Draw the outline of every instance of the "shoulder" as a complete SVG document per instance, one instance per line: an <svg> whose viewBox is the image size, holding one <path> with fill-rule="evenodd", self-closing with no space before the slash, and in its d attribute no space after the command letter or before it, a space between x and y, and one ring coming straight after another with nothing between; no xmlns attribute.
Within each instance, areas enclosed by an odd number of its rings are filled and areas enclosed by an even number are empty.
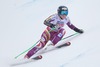
<svg viewBox="0 0 100 67"><path fill-rule="evenodd" d="M55 14L50 15L48 18L56 18L57 16L56 12Z"/></svg>
<svg viewBox="0 0 100 67"><path fill-rule="evenodd" d="M70 20L69 15L68 17L67 15L66 20Z"/></svg>
<svg viewBox="0 0 100 67"><path fill-rule="evenodd" d="M67 22L65 23L70 22L70 19L67 15L66 20Z"/></svg>
<svg viewBox="0 0 100 67"><path fill-rule="evenodd" d="M46 20L55 20L57 18L57 14L53 14L49 16Z"/></svg>

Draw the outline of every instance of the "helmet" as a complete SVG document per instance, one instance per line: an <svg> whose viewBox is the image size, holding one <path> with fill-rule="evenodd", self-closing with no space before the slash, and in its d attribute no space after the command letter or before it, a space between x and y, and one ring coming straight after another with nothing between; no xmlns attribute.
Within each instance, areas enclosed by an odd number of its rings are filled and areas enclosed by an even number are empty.
<svg viewBox="0 0 100 67"><path fill-rule="evenodd" d="M65 6L59 6L57 11L58 13L58 15L66 15L67 17L68 13L68 8Z"/></svg>

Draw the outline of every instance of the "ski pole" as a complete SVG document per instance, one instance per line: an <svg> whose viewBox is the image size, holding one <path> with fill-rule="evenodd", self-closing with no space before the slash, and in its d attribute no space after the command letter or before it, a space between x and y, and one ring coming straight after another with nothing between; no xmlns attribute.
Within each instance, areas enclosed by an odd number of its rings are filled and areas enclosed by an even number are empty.
<svg viewBox="0 0 100 67"><path fill-rule="evenodd" d="M15 59L16 59L23 54L31 49L36 46L36 44L41 40L38 40L35 44L26 50L16 56L15 55ZM53 28L53 29L48 32L51 32L53 30L55 30L55 28Z"/></svg>
<svg viewBox="0 0 100 67"><path fill-rule="evenodd" d="M16 60L17 58L34 47L35 47L38 42L41 40L39 40L32 46L26 50L16 56L15 57ZM62 39L62 40L66 39L79 33L74 33L74 34L70 35ZM48 31L51 32L52 30ZM54 30L54 29L53 29Z"/></svg>
<svg viewBox="0 0 100 67"><path fill-rule="evenodd" d="M64 40L65 39L69 38L78 34L80 34L76 32L76 33L70 35L61 39L60 41ZM46 48L49 46L51 45L46 45L48 46Z"/></svg>
<svg viewBox="0 0 100 67"><path fill-rule="evenodd" d="M34 47L40 40L38 40L35 44L26 50L16 56L15 59L16 59L23 54Z"/></svg>
<svg viewBox="0 0 100 67"><path fill-rule="evenodd" d="M63 40L73 36L78 34L80 34L76 32L76 33L70 35L60 40Z"/></svg>

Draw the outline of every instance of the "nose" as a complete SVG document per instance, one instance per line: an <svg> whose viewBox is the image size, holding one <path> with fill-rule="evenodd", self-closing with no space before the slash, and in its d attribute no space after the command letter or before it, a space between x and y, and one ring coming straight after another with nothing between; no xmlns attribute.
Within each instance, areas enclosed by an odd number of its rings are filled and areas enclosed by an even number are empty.
<svg viewBox="0 0 100 67"><path fill-rule="evenodd" d="M66 15L62 15L63 18L66 18Z"/></svg>

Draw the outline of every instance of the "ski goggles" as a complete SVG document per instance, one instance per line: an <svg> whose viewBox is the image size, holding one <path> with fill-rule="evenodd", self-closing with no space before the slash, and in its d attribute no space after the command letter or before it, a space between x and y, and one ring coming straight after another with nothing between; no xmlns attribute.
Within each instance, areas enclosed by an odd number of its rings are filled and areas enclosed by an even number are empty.
<svg viewBox="0 0 100 67"><path fill-rule="evenodd" d="M68 15L68 11L61 11L60 15L61 14L62 15L66 15L67 16Z"/></svg>

